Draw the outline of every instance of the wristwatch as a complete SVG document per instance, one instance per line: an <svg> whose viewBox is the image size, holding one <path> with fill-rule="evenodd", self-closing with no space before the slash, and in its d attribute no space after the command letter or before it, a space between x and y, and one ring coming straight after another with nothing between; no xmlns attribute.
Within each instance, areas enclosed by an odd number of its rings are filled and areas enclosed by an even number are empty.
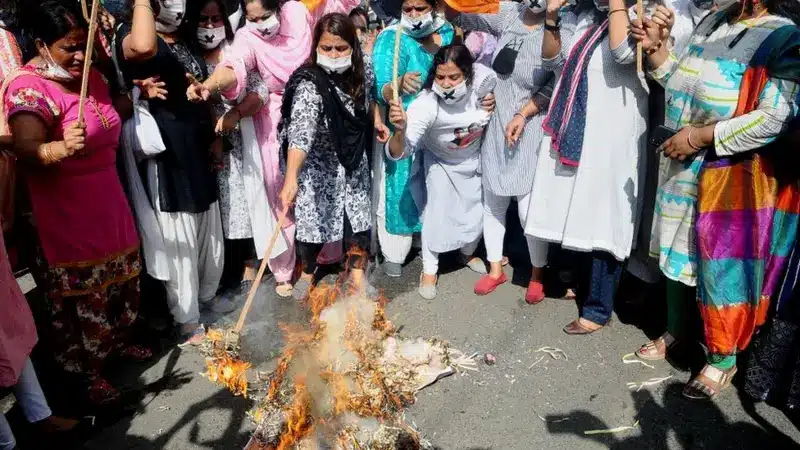
<svg viewBox="0 0 800 450"><path fill-rule="evenodd" d="M554 23L549 21L545 18L544 25L545 30L555 32L560 30L560 26L561 18L562 17L558 16Z"/></svg>

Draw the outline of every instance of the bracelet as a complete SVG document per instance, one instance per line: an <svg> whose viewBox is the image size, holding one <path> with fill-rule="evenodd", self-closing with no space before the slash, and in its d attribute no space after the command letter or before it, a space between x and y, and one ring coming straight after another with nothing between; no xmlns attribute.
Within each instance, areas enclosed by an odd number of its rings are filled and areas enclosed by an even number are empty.
<svg viewBox="0 0 800 450"><path fill-rule="evenodd" d="M58 155L52 150L52 146L53 142L49 142L44 144L44 148L43 148L41 156L42 161L46 165L52 164L58 162L63 158Z"/></svg>
<svg viewBox="0 0 800 450"><path fill-rule="evenodd" d="M620 12L627 12L627 9L625 8L617 8L619 9L615 9L608 12L608 16L610 16L615 13Z"/></svg>
<svg viewBox="0 0 800 450"><path fill-rule="evenodd" d="M698 128L691 126L687 138L687 142L689 146L693 149L697 151L702 150L700 149L702 148L697 146L692 143L692 136L693 132Z"/></svg>
<svg viewBox="0 0 800 450"><path fill-rule="evenodd" d="M523 120L527 121L529 119L526 116L519 112L518 112L513 115L515 116L519 116L524 119Z"/></svg>
<svg viewBox="0 0 800 450"><path fill-rule="evenodd" d="M544 24L544 29L547 31L555 32L559 32L560 30L560 24L556 23L555 25L551 25L546 20Z"/></svg>
<svg viewBox="0 0 800 450"><path fill-rule="evenodd" d="M134 4L132 8L133 11L136 7L144 7L150 10L151 14L155 15L155 13L152 7L148 4Z"/></svg>

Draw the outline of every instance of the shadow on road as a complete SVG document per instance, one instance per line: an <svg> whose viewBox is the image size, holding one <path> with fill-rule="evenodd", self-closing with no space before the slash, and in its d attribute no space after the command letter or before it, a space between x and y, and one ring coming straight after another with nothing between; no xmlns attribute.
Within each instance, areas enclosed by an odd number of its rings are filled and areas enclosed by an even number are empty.
<svg viewBox="0 0 800 450"><path fill-rule="evenodd" d="M629 424L609 424L587 411L577 410L565 416L547 416L547 429L552 434L573 434L603 445L612 450L636 450L643 449L658 450L670 448L670 439L676 441L680 449L718 449L797 448L793 440L758 415L753 407L751 412L760 426L745 422L729 422L723 413L714 402L690 402L681 396L682 384L676 382L665 389L660 406L650 391L633 392L632 396L638 413L633 421L639 420L639 431L629 432L636 435L614 434L585 435L584 431L607 429Z"/></svg>

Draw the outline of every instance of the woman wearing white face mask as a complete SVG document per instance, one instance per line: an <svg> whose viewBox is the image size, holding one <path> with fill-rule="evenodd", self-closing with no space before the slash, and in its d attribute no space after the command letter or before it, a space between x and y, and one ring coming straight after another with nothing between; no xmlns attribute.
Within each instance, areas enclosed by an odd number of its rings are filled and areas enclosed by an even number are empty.
<svg viewBox="0 0 800 450"><path fill-rule="evenodd" d="M425 299L435 298L439 253L460 249L464 264L483 264L480 259L472 257L483 233L483 213L481 175L481 146L484 129L489 122L490 115L480 106L480 99L492 90L496 81L494 73L484 66L473 63L469 49L461 44L441 48L434 58L432 73L428 78L427 89L410 104L407 115L398 101L392 101L388 117L395 130L387 146L387 156L393 160L407 158L422 148L426 152L424 159L425 165L427 200L424 208L422 234L423 272L418 293Z"/></svg>
<svg viewBox="0 0 800 450"><path fill-rule="evenodd" d="M205 61L192 43L182 39L178 29L185 16L185 0L136 0L132 9L132 22L123 24L117 32L115 49L123 76L129 86L133 80L158 76L170 91L163 97L148 100L149 109L157 125L166 148L164 152L142 162L148 178L146 188L157 215L169 260L169 279L166 283L168 302L172 314L189 343L199 343L205 331L199 323L201 304L228 311L231 305L213 303L223 270L223 234L217 197L217 182L211 159L212 146L222 144L214 135L214 126L209 108L189 102L183 93L188 85L187 74L200 80L208 75Z"/></svg>
<svg viewBox="0 0 800 450"><path fill-rule="evenodd" d="M447 12L455 24L467 30L490 33L498 39L492 61L492 67L499 77L495 93L501 106L488 125L482 156L485 213L484 236L491 271L476 283L474 290L477 295L487 295L509 280L502 268L502 254L506 229L506 217L512 198L517 201L520 220L523 225L528 215L529 195L533 186L533 172L536 165L539 146L544 134L541 125L549 104L554 78L552 71L543 68L541 45L544 34L543 28L545 0L525 0L519 3L503 1L497 14L458 14L448 8ZM548 243L527 238L527 250L533 269L524 299L531 305L544 301L543 270L547 264Z"/></svg>
<svg viewBox="0 0 800 450"><path fill-rule="evenodd" d="M392 86L395 35L398 29L402 29L398 71L403 107L407 108L420 91L421 87L426 81L432 65L434 54L442 47L451 44L454 36L454 28L435 12L436 0L405 0L402 4L402 27L395 25L388 26L378 37L374 45L373 61L376 78L376 96L379 104L385 108L393 97ZM388 276L399 277L404 263L412 246L412 234L421 231L419 212L415 199L423 202L421 187L424 182L419 173L419 165L414 157L394 162L387 158L378 158L374 172L376 193L379 193L377 215L379 240L384 258L383 266Z"/></svg>
<svg viewBox="0 0 800 450"><path fill-rule="evenodd" d="M335 13L323 17L315 29L312 62L298 69L287 83L282 111L280 137L286 157L285 183L280 193L281 204L287 207L294 204L297 232L296 238L303 271L294 288L294 298L303 299L313 283L317 258L324 244L344 240L346 246L353 251L349 266L354 287L361 288L366 261L371 221L370 180L367 155L372 143L371 121L367 113L368 101L367 90L372 86L372 73L366 73L355 28L346 14Z"/></svg>
<svg viewBox="0 0 800 450"><path fill-rule="evenodd" d="M261 152L265 183L271 213L267 223L272 231L282 211L277 196L284 182L279 165L279 145L277 139L277 126L280 120L280 111L285 85L290 75L307 60L311 49L312 27L320 11L337 10L355 6L358 0L327 0L311 14L301 2L289 1L281 4L276 0L245 0L246 24L238 32L229 52L210 77L202 83L195 83L186 91L188 98L193 101L207 100L212 93L221 95L227 99L236 99L246 88L249 74L257 71L270 92L266 104L253 118ZM289 218L285 223L282 234L271 254L269 265L277 283L275 292L282 297L290 297L292 288L291 282L295 264L294 237L294 224ZM260 259L267 245L256 242L256 250Z"/></svg>
<svg viewBox="0 0 800 450"><path fill-rule="evenodd" d="M256 259L255 241L262 245L269 240L270 229L266 226L269 209L261 166L261 154L251 117L266 103L269 93L257 71L249 75L247 88L236 100L214 99L213 106L216 118L215 132L223 139L223 151L217 176L220 200L220 209L225 240L225 260L222 287L231 290L224 294L222 304L227 304L248 290L256 274ZM234 36L227 17L225 6L221 0L209 0L198 4L187 15L188 27L197 29L197 45L204 49L203 55L210 72L214 70L231 50L230 46Z"/></svg>

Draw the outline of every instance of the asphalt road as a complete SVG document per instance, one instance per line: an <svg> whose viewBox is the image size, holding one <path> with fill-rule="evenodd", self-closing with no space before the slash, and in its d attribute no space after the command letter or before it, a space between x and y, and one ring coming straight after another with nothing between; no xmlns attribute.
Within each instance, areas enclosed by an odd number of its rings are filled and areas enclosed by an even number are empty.
<svg viewBox="0 0 800 450"><path fill-rule="evenodd" d="M393 301L387 309L404 336L439 336L465 352L491 353L497 357L496 366L479 365L479 372L449 377L422 391L416 404L408 409L408 417L435 445L444 450L523 449L716 449L790 448L800 443L800 433L782 412L765 405L746 407L735 388L728 391L713 403L693 403L684 400L679 393L689 374L661 361L650 368L637 364L623 364L621 358L646 340L643 332L618 320L594 336L568 337L560 329L577 315L574 302L551 298L533 308L522 301L523 287L507 284L488 297L476 297L471 290L478 275L464 269L441 275L438 298L426 302L415 293L421 263L417 260L408 265L402 278L391 280L381 276L375 281ZM197 351L173 349L144 371L128 374L127 387L149 391L133 415L108 428L85 446L90 449L241 449L253 427L246 415L251 403L218 388L198 375L204 365ZM300 314L265 293L251 328L263 331L256 339L262 355L273 355L280 345L275 323ZM632 391L626 383L673 376L659 386ZM566 353L567 360L556 360L535 351L543 346L558 347ZM614 434L584 435L584 431L636 425L634 429Z"/></svg>

